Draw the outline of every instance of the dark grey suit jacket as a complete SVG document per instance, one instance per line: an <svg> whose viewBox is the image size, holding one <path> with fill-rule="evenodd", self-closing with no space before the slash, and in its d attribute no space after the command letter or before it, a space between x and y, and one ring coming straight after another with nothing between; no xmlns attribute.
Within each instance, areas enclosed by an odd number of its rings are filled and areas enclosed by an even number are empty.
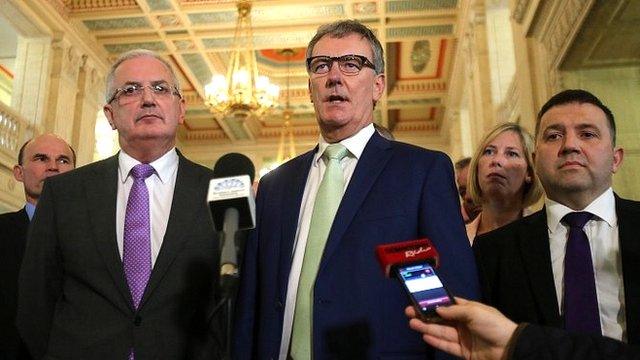
<svg viewBox="0 0 640 360"><path fill-rule="evenodd" d="M7 213L0 215L0 360L30 359L25 347L19 336L15 323L17 303L18 281L18 275L25 248L29 219L24 208L16 212Z"/></svg>
<svg viewBox="0 0 640 360"><path fill-rule="evenodd" d="M592 335L570 333L559 329L529 324L522 329L517 338L511 355L508 359L515 360L634 360L640 359L640 346L631 346L607 337Z"/></svg>
<svg viewBox="0 0 640 360"><path fill-rule="evenodd" d="M47 180L34 217L19 280L17 327L34 358L71 359L126 359L131 349L135 348L136 360L153 359L216 359L219 350L216 331L209 322L216 299L219 269L219 249L217 237L206 204L206 191L213 172L180 156L171 211L163 243L138 310L134 310L116 241L116 208L118 160L116 156Z"/></svg>
<svg viewBox="0 0 640 360"><path fill-rule="evenodd" d="M497 308L515 322L527 322L561 328L564 324L559 312L551 264L547 225L546 210L542 210L496 230L476 237L473 245L484 301ZM640 344L640 226L637 222L640 218L640 202L622 199L616 196L616 210L618 218L620 248L625 297L626 324L628 341L632 344Z"/></svg>

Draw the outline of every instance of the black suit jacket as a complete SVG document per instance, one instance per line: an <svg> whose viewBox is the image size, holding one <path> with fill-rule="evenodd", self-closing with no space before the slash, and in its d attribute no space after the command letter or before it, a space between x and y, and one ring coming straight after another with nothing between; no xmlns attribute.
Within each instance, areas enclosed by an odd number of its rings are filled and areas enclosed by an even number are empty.
<svg viewBox="0 0 640 360"><path fill-rule="evenodd" d="M116 209L118 158L115 156L47 180L33 220L19 281L18 328L34 358L77 359L126 359L131 349L135 348L136 360L153 359L215 359L219 350L215 329L210 328L209 318L215 305L219 272L219 245L205 200L212 171L195 164L180 156L172 205L164 239L138 310L134 310L116 241Z"/></svg>
<svg viewBox="0 0 640 360"><path fill-rule="evenodd" d="M476 258L484 300L489 304L497 308L508 317L517 322L527 322L561 328L564 324L558 308L551 263L547 225L546 210L542 210L508 225L488 233L476 237L473 247ZM616 196L616 210L618 218L620 248L625 296L625 304L627 335L630 344L640 344L640 228L638 221L640 217L640 202L622 199Z"/></svg>
<svg viewBox="0 0 640 360"><path fill-rule="evenodd" d="M573 334L559 329L528 324L519 334L509 359L516 360L623 360L640 359L640 347L628 345L610 338L595 335Z"/></svg>
<svg viewBox="0 0 640 360"><path fill-rule="evenodd" d="M16 212L7 213L0 215L0 360L29 359L26 349L19 337L15 324L18 288L18 275L25 248L29 219L24 208Z"/></svg>

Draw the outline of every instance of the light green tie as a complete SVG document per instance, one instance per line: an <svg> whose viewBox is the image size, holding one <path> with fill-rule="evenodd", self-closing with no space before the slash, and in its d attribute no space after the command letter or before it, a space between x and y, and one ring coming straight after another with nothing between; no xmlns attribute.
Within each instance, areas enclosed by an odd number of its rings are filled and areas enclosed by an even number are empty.
<svg viewBox="0 0 640 360"><path fill-rule="evenodd" d="M336 213L342 198L345 183L340 161L347 155L348 151L343 145L336 143L328 146L322 156L326 163L326 169L316 195L310 225L297 292L292 334L290 355L295 360L312 359L312 321L313 287L326 242Z"/></svg>

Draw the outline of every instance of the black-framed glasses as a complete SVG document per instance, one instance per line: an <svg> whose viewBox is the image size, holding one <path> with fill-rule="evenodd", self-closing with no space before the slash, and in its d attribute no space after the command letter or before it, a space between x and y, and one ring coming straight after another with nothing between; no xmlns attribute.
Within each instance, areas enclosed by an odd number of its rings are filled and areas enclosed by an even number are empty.
<svg viewBox="0 0 640 360"><path fill-rule="evenodd" d="M310 73L321 75L329 72L334 62L337 62L340 70L345 74L350 75L356 75L361 71L363 67L368 67L375 70L374 64L365 56L353 54L349 54L337 57L323 56L314 56L306 59L307 69Z"/></svg>
<svg viewBox="0 0 640 360"><path fill-rule="evenodd" d="M156 99L165 99L175 95L180 98L182 97L176 86L172 86L165 82L162 82L149 85L144 85L137 83L130 83L116 89L112 96L107 103L111 103L112 101L117 100L119 105L126 105L138 101L142 98L145 88L148 88Z"/></svg>

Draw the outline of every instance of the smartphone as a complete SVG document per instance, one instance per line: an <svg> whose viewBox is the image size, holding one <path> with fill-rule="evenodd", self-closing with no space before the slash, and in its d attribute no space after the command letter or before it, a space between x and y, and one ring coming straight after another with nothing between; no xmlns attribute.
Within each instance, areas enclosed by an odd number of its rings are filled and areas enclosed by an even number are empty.
<svg viewBox="0 0 640 360"><path fill-rule="evenodd" d="M422 262L409 265L397 266L396 271L399 279L402 283L408 294L420 318L425 321L432 322L438 322L442 320L435 311L437 307L450 305L455 303L455 301L440 279L431 265L426 262Z"/></svg>

